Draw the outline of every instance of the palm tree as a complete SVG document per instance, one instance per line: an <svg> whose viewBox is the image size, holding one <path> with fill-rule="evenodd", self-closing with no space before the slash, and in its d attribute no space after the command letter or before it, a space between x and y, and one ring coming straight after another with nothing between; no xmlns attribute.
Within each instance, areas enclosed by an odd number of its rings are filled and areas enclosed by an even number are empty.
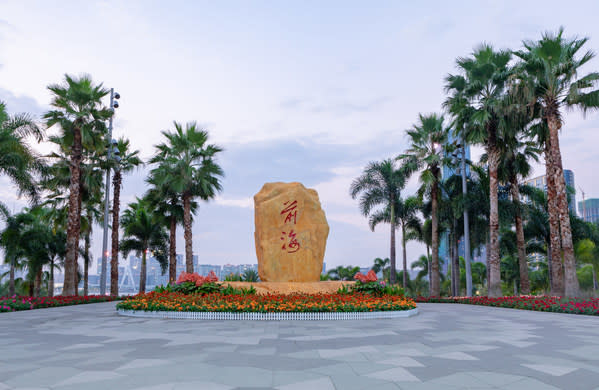
<svg viewBox="0 0 599 390"><path fill-rule="evenodd" d="M80 166L83 158L84 149L91 150L101 150L106 129L105 122L112 114L112 110L102 107L101 100L109 92L101 85L94 85L90 76L74 77L66 74L64 84L54 84L47 87L53 93L52 105L55 109L46 113L44 117L47 127L58 126L61 132L60 136L68 147L70 156L70 173L67 236L67 250L65 260L63 295L74 295L77 291L77 260L78 244L80 233L80 219L81 211L79 206L81 187L81 177Z"/></svg>
<svg viewBox="0 0 599 390"><path fill-rule="evenodd" d="M390 258L375 258L373 262L373 266L371 268L377 275L380 271L383 276L389 271Z"/></svg>
<svg viewBox="0 0 599 390"><path fill-rule="evenodd" d="M334 269L328 271L327 275L328 274L332 280L337 280L352 281L356 273L360 272L360 267L356 266L339 266Z"/></svg>
<svg viewBox="0 0 599 390"><path fill-rule="evenodd" d="M181 124L174 122L175 132L162 131L168 142L156 146L158 153L151 161L172 167L174 175L164 178L164 182L158 184L167 186L175 190L180 195L183 205L183 215L185 246L186 272L193 272L192 229L192 220L191 216L192 202L195 197L204 200L215 198L217 192L223 190L220 180L224 175L223 171L215 160L216 155L224 149L214 144L208 144L208 132L198 129L196 122L188 123L184 129Z"/></svg>
<svg viewBox="0 0 599 390"><path fill-rule="evenodd" d="M112 160L114 172L113 181L114 194L113 195L112 221L111 240L111 260L110 291L112 296L118 296L118 264L119 242L119 224L120 202L120 193L122 182L122 174L130 172L143 164L142 160L138 157L139 150L131 151L129 139L121 138L116 142L116 147L119 152L118 158Z"/></svg>
<svg viewBox="0 0 599 390"><path fill-rule="evenodd" d="M599 107L599 90L595 89L599 77L599 73L595 72L579 77L579 70L595 56L590 50L579 56L579 52L589 38L580 38L566 39L563 35L563 27L556 34L545 33L540 40L523 42L524 49L514 53L522 60L521 69L521 76L533 103L538 104L540 110L539 117L546 123L548 132L545 137L539 137L546 147L546 157L551 165L546 177L551 177L551 184L548 179L549 212L554 214L553 201L558 215L565 276L564 292L566 296L576 296L579 290L576 272L576 262L569 218L566 187L563 171L561 153L559 143L559 131L562 126L562 112L564 108L581 108L583 112ZM555 188L549 191L550 184ZM551 199L556 195L556 200Z"/></svg>
<svg viewBox="0 0 599 390"><path fill-rule="evenodd" d="M407 233L411 230L416 230L420 228L420 222L417 215L420 210L421 202L417 197L409 197L404 200L399 195L395 199L394 209L395 219L394 224L400 228L402 233L403 272L403 288L407 290L407 261L406 244L410 237ZM371 230L375 229L376 225L383 222L390 223L390 215L391 217L390 207L379 210L371 214L369 222Z"/></svg>
<svg viewBox="0 0 599 390"><path fill-rule="evenodd" d="M409 138L410 146L403 155L398 157L403 163L403 169L408 176L420 170L420 184L419 195L421 199L426 193L431 201L431 246L432 250L431 265L431 296L439 296L440 292L439 265L439 245L438 210L439 184L441 180L441 167L446 161L445 154L449 130L444 124L444 118L435 114L425 115L419 114L419 122L406 132Z"/></svg>
<svg viewBox="0 0 599 390"><path fill-rule="evenodd" d="M0 102L0 174L8 176L11 181L15 184L19 192L19 195L26 194L31 201L35 204L39 199L39 190L35 180L34 174L42 172L44 165L37 155L30 147L27 142L27 137L33 136L38 143L43 139L44 133L43 131L28 114L8 115L6 111L6 107L4 102Z"/></svg>
<svg viewBox="0 0 599 390"><path fill-rule="evenodd" d="M416 261L412 262L411 267L412 270L417 269L421 269L418 273L416 278L418 279L422 279L429 276L429 268L430 256L425 255L421 255Z"/></svg>
<svg viewBox="0 0 599 390"><path fill-rule="evenodd" d="M160 264L164 273L168 264L166 247L167 235L163 226L152 213L147 200L137 198L136 202L129 204L122 217L121 221L123 226L124 234L123 238L120 243L120 250L125 258L132 250L142 257L139 289L139 293L145 293L146 281L146 264L147 254L151 252Z"/></svg>
<svg viewBox="0 0 599 390"><path fill-rule="evenodd" d="M167 162L155 157L150 161L158 165L152 169L146 181L152 186L146 195L146 197L154 210L155 215L159 216L169 228L169 283L175 283L177 278L176 271L177 266L176 251L176 232L178 224L183 224L184 209L182 200L175 188L172 187L173 182L169 179L175 175L174 171L177 167L169 166ZM190 204L192 221L198 207L197 201L191 201Z"/></svg>
<svg viewBox="0 0 599 390"><path fill-rule="evenodd" d="M33 222L33 216L27 213L22 212L11 216L5 207L0 208L2 217L5 223L4 229L0 235L0 245L4 249L5 263L8 263L10 267L9 272L9 280L8 295L11 296L15 295L15 271L19 266L19 262L26 256L22 243L22 236L27 224Z"/></svg>
<svg viewBox="0 0 599 390"><path fill-rule="evenodd" d="M368 216L375 211L375 207L382 206L388 210L389 218L388 220L391 226L390 249L390 283L395 285L396 279L396 248L395 235L397 219L396 214L397 213L396 206L400 196L400 192L405 186L407 180L405 174L396 167L393 160L388 159L381 162L370 162L365 169L362 175L355 179L352 183L350 189L350 194L354 200L360 195L360 210L364 216ZM371 224L371 229L374 230L374 225Z"/></svg>
<svg viewBox="0 0 599 390"><path fill-rule="evenodd" d="M530 295L530 283L528 275L528 262L526 252L526 248L520 191L520 181L529 175L532 169L528 160L538 161L538 156L540 151L533 142L522 140L519 135L508 130L509 135L504 138L504 141L500 147L502 159L499 168L499 177L510 185L511 196L514 207L514 218L517 247L517 256L519 267L520 292L524 295Z"/></svg>
<svg viewBox="0 0 599 390"><path fill-rule="evenodd" d="M80 225L80 233L83 239L83 247L79 251L84 261L83 280L83 286L84 294L87 295L88 287L89 265L91 264L92 257L90 253L93 224L101 221L100 207L103 196L103 177L102 164L94 153L97 151L85 149L82 153L82 158L79 168L80 175L78 204ZM57 213L58 210L68 208L69 196L65 194L70 186L71 173L68 143L64 138L50 135L49 139L56 147L55 151L45 156L54 162L46 170L46 174L42 177L41 185L44 190L48 191L47 200L43 203L54 208L53 219L59 217L61 221L53 221L56 226L61 225L62 229L67 222L67 214ZM77 286L80 280L76 279Z"/></svg>
<svg viewBox="0 0 599 390"><path fill-rule="evenodd" d="M462 108L469 111L468 116L470 120L464 131L466 142L484 144L488 157L490 206L489 225L489 259L490 271L488 295L492 297L502 296L500 272L498 200L498 168L500 160L499 147L501 140L501 119L503 115L503 102L506 83L510 74L508 64L511 58L511 51L495 51L492 46L484 44L474 50L473 54L467 58L459 58L456 62L462 75L448 77L447 90L455 90L454 85L463 88L468 103Z"/></svg>

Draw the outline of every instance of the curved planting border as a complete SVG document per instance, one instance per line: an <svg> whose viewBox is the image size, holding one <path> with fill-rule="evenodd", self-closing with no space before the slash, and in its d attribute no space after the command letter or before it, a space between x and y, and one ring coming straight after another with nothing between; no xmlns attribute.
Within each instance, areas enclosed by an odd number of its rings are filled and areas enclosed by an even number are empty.
<svg viewBox="0 0 599 390"><path fill-rule="evenodd" d="M329 320L361 320L376 319L399 318L406 318L418 314L418 308L408 310L396 311L360 312L275 312L271 313L239 312L189 312L167 311L151 311L135 310L117 309L118 314L125 316L138 317L170 319L220 320L239 320L262 321L277 321L292 320L296 321Z"/></svg>

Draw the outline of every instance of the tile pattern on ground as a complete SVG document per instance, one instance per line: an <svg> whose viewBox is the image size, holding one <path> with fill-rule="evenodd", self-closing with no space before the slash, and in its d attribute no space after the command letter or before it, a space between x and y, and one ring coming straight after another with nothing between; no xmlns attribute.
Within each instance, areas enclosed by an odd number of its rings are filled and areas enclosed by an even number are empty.
<svg viewBox="0 0 599 390"><path fill-rule="evenodd" d="M209 389L222 390L252 388L257 389L417 389L595 389L599 381L599 318L450 304L420 304L420 315L407 319L324 322L256 322L169 320L120 317L115 312L113 303L95 304L0 314L0 389L33 388L66 389Z"/></svg>

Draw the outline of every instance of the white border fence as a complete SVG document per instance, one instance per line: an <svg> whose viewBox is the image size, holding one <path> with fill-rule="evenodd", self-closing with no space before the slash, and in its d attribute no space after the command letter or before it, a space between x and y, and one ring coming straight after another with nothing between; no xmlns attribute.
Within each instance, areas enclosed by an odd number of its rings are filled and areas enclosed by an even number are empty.
<svg viewBox="0 0 599 390"><path fill-rule="evenodd" d="M410 310L396 311L356 312L281 312L263 313L241 312L189 312L167 311L149 311L117 309L119 315L135 317L170 319L218 320L264 321L284 321L288 320L297 321L347 320L362 320L375 319L404 318L413 316L418 314L418 307Z"/></svg>

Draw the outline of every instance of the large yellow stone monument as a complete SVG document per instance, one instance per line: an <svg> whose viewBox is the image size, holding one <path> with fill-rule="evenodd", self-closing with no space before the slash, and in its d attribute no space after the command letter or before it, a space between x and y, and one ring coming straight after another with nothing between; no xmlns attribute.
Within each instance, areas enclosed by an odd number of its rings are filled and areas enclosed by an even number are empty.
<svg viewBox="0 0 599 390"><path fill-rule="evenodd" d="M298 182L288 183L276 182L278 183L266 183L260 191L254 196L255 210L255 241L259 275L262 282L319 282L322 270L324 256L329 229L324 212L321 207L317 192L312 189L308 189Z"/></svg>

